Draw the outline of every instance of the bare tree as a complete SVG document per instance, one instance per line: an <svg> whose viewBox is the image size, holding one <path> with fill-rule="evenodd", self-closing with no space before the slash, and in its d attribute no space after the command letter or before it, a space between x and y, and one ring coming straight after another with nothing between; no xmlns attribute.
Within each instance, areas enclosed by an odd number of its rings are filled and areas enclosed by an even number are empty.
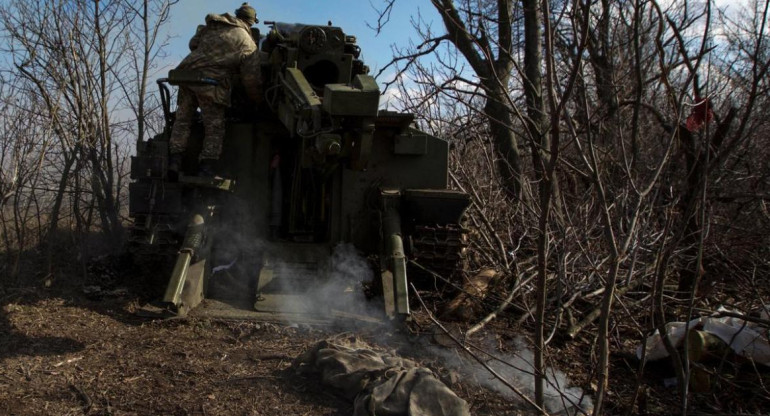
<svg viewBox="0 0 770 416"><path fill-rule="evenodd" d="M732 13L716 9L714 2L648 2L640 0L598 1L515 2L511 10L511 77L496 79L507 90L503 99L510 114L508 130L519 133L529 151L520 152L520 177L521 190L536 183L539 198L527 198L524 204L506 206L493 196L501 190L477 178L496 175L489 167L498 151L486 106L491 97L484 78L452 36L435 35L419 17L414 22L421 36L418 45L394 60L404 76L397 81L402 105L425 119L425 126L441 126L437 134L453 138L459 160L454 177L457 185L472 195L471 222L481 230L471 240L473 260L480 268L489 263L506 271L507 293L490 317L501 317L505 308L521 311L520 323L534 317L533 338L538 354L561 325L570 339L589 327L597 341L593 372L598 380L596 414L612 412L608 399L612 377L613 329L621 319L636 322L636 337L662 328L673 315L685 321L707 303L700 281L724 273L754 276L754 267L766 267L768 181L767 148L768 52L768 0L751 1L747 9ZM453 2L456 12L450 23L461 19L465 33L485 35L496 55L501 45L498 14L489 12L505 2ZM681 412L687 412L689 367L687 353L672 349L672 361L680 376ZM649 317L628 315L628 294L639 288L648 288L655 296L647 297ZM530 277L534 257L538 264L537 289L525 294L519 289ZM670 281L679 285L678 302L670 301ZM450 6L437 1L445 25ZM466 36L481 51L482 36ZM419 59L427 53L433 58L425 64ZM598 307L590 306L596 297L602 297ZM537 357L539 369L547 357ZM562 208L552 209L549 204L559 202Z"/></svg>
<svg viewBox="0 0 770 416"><path fill-rule="evenodd" d="M39 123L39 116L26 110L34 103L35 97L19 94L14 83L0 80L0 111L3 115L0 125L0 227L4 239L0 243L7 261L0 272L13 281L18 277L21 257L21 253L39 240L40 222L41 215L37 189L42 180L42 167L52 139L51 131Z"/></svg>
<svg viewBox="0 0 770 416"><path fill-rule="evenodd" d="M415 50L405 51L390 64L381 69L380 75L393 65L406 64L398 69L400 75L416 62L416 58L433 53L444 43L449 43L458 51L469 65L475 78L472 84L478 84L484 96L483 113L487 119L498 159L496 163L501 180L510 196L519 199L522 186L522 167L518 140L512 128L514 117L509 95L509 86L514 72L514 44L513 23L515 15L515 2L511 0L478 2L470 1L455 2L450 0L432 0L431 3L441 16L446 33L439 35L434 35L428 31ZM457 81L467 81L467 75L463 71L454 71L443 83L448 86ZM390 10L395 0L386 0L384 11ZM380 18L380 25L388 20ZM447 68L455 70L459 68Z"/></svg>
<svg viewBox="0 0 770 416"><path fill-rule="evenodd" d="M147 105L147 82L164 45L159 31L166 21L175 0L64 0L52 2L33 0L15 0L0 8L0 21L8 43L3 47L11 65L3 69L4 77L15 80L15 93L39 98L39 102L31 102L27 111L38 116L33 119L47 126L55 140L44 156L42 166L48 182L45 187L52 195L52 205L45 207L46 233L50 254L62 220L66 218L65 228L75 226L79 232L86 234L98 228L117 248L122 240L121 197L127 176L127 157L139 135L146 135L148 115L157 110L157 104Z"/></svg>

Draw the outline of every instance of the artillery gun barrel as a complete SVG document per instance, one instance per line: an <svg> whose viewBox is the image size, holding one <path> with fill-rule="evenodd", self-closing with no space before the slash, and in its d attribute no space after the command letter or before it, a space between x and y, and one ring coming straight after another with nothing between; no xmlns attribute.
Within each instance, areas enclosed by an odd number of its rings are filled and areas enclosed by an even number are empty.
<svg viewBox="0 0 770 416"><path fill-rule="evenodd" d="M389 277L392 277L393 299L396 313L402 315L410 315L408 300L407 273L406 266L406 259L402 237L401 222L399 211L394 207L388 207L383 218L383 226L386 239L386 251L385 255L388 256L387 262L391 273Z"/></svg>
<svg viewBox="0 0 770 416"><path fill-rule="evenodd" d="M178 308L182 305L182 293L188 274L189 268L196 251L201 247L203 241L204 219L200 214L195 214L188 225L184 240L179 252L172 274L170 281L163 299L164 303L171 304Z"/></svg>

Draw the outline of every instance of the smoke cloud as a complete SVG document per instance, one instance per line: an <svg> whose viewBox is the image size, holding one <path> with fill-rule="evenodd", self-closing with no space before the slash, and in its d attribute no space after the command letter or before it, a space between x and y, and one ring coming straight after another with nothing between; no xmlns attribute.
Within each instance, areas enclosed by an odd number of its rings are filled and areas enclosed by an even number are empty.
<svg viewBox="0 0 770 416"><path fill-rule="evenodd" d="M390 324L385 317L382 303L367 300L363 287L364 283L373 281L375 274L368 262L351 243L338 244L329 256L328 248L317 245L318 251L311 255L299 248L306 249L311 246L278 246L251 241L252 249L256 244L260 250L274 250L274 259L283 259L272 264L275 276L268 291L272 294L284 294L276 306L285 319L292 323L307 323L309 318L324 320L339 330L372 329L372 324ZM490 339L482 340L479 347L490 354L478 352L478 356L485 360L485 364L526 395L534 398L534 355L523 338L517 338L509 342L506 349L515 353L503 353L498 350L498 340ZM430 343L427 338L420 338L411 352L428 360L438 357L443 365L514 402L522 402L521 398L474 359L457 351L440 347ZM591 399L585 395L581 389L573 386L565 374L557 369L548 368L545 394L545 406L549 414L564 415L589 414L593 407ZM222 265L223 272L235 265L231 257L224 256L228 262ZM246 282L241 282L240 288L235 291L246 290ZM234 246L242 247L239 240Z"/></svg>
<svg viewBox="0 0 770 416"><path fill-rule="evenodd" d="M501 353L496 346L498 341L491 339L483 340L477 349L484 350L476 353L487 365L510 384L516 387L523 393L534 400L534 354L523 339L519 337L509 343L508 348L515 353ZM576 415L591 414L593 407L592 401L579 387L574 387L566 375L557 369L549 368L546 371L547 378L545 392L545 408L550 415ZM476 360L466 354L426 343L422 347L431 354L441 359L442 364L468 378L474 379L482 386L489 389L514 402L522 402L521 398Z"/></svg>
<svg viewBox="0 0 770 416"><path fill-rule="evenodd" d="M334 326L348 328L364 322L374 323L379 321L383 323L384 309L379 303L367 300L363 288L364 284L374 279L374 273L366 260L351 243L340 243L333 250L332 254L315 269L311 267L304 269L297 267L297 263L279 263L274 266L277 277L278 292L293 293L300 296L287 297L280 311L290 318L295 315L301 321L297 313L314 313L331 320Z"/></svg>

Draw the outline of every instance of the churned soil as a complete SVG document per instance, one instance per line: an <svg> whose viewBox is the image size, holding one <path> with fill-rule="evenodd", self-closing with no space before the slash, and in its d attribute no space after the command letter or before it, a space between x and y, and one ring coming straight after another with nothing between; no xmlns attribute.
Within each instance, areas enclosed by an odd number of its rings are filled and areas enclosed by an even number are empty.
<svg viewBox="0 0 770 416"><path fill-rule="evenodd" d="M134 313L143 301L129 290L111 290L106 297L85 296L84 285L70 279L37 288L0 288L0 415L352 415L352 403L323 387L318 378L299 374L291 368L293 359L319 341L331 337L354 336L369 340L405 339L398 329L361 328L355 333L340 333L341 329L317 326L248 322L218 321L202 319L150 320L137 317ZM473 414L520 414L520 406L440 368L433 368L450 387L470 404Z"/></svg>
<svg viewBox="0 0 770 416"><path fill-rule="evenodd" d="M293 358L319 335L318 331L254 323L218 323L207 321L145 321L134 318L128 311L58 298L33 299L5 304L5 313L11 327L11 334L0 342L2 364L0 368L0 414L15 415L148 415L153 414L176 415L239 414L252 415L293 414L348 414L348 404L322 390L315 381L300 378L287 370Z"/></svg>
<svg viewBox="0 0 770 416"><path fill-rule="evenodd" d="M517 398L488 389L492 375L478 370L464 372L448 362L461 354L451 338L438 336L435 325L423 310L417 308L409 325L384 326L365 322L343 328L318 325L213 320L200 318L157 320L141 318L134 312L151 297L145 286L127 284L127 279L90 273L90 278L80 278L74 273L53 278L34 278L24 284L0 284L0 415L352 415L352 403L321 384L318 376L299 374L292 367L293 360L318 342L330 338L353 337L408 357L433 370L456 394L467 401L473 415L536 415ZM680 411L676 387L671 385L674 375L667 363L649 364L642 377L638 377L638 364L633 353L642 336L630 321L614 323L609 392L604 414L673 414ZM747 372L745 362L737 377L722 380L719 389L693 395L690 409L699 414L766 414L770 409L768 370L753 367ZM549 345L548 363L589 396L595 395L597 348L594 335L588 329L572 339L556 336ZM530 331L511 314L489 324L486 347L504 354ZM448 328L462 334L465 323ZM484 359L484 353L473 350Z"/></svg>

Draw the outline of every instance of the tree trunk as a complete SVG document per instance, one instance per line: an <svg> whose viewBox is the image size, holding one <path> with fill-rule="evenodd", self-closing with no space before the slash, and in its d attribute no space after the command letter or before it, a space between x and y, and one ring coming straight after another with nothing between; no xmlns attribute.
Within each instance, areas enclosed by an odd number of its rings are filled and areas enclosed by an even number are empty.
<svg viewBox="0 0 770 416"><path fill-rule="evenodd" d="M542 86L542 34L541 29L542 21L538 0L523 0L525 37L524 56L525 75L524 86L528 118L527 125L536 177L539 182L540 208L540 215L538 227L538 269L536 311L535 347L534 351L535 403L542 408L544 404L545 376L545 312L547 292L547 266L549 249L548 244L548 218L550 214L550 204L553 188L551 178L546 177L546 159L543 154L548 145L547 135L545 134L546 118Z"/></svg>
<svg viewBox="0 0 770 416"><path fill-rule="evenodd" d="M521 172L520 154L518 148L518 142L512 130L513 119L510 108L499 98L504 95L506 91L494 91L489 93L485 107L485 113L488 119L491 133L498 156L497 163L497 169L502 183L509 196L519 200L521 196Z"/></svg>
<svg viewBox="0 0 770 416"><path fill-rule="evenodd" d="M70 171L76 159L75 155L64 153L64 166L62 172L53 206L51 210L47 236L46 240L47 250L47 261L48 273L53 272L53 254L55 239L57 234L59 218L62 204L70 174Z"/></svg>

